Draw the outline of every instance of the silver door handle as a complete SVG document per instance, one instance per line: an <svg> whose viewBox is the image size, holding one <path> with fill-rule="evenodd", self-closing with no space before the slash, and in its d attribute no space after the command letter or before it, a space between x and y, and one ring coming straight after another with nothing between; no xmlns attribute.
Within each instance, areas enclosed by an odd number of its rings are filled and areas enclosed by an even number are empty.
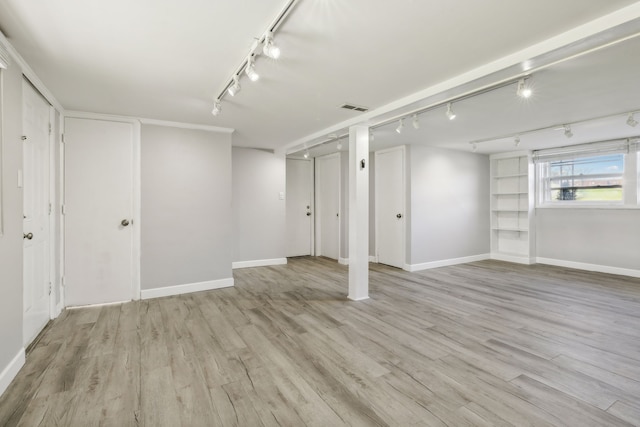
<svg viewBox="0 0 640 427"><path fill-rule="evenodd" d="M33 238L33 233L30 232L26 234L23 234L23 239L32 240Z"/></svg>
<svg viewBox="0 0 640 427"><path fill-rule="evenodd" d="M130 224L129 220L125 219L124 218L121 222L121 225L124 227L128 226Z"/></svg>

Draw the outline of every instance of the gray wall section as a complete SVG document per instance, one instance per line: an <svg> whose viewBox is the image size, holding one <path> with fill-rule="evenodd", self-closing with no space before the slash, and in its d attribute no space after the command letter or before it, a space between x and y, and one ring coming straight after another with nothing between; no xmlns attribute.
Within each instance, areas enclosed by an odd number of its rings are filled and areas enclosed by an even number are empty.
<svg viewBox="0 0 640 427"><path fill-rule="evenodd" d="M3 234L0 239L0 372L2 372L23 347L23 274L22 267L23 259L22 190L17 187L18 170L22 168L22 147L20 138L22 133L22 71L13 62L8 69L1 71L3 80L2 95L3 108L2 115L2 184Z"/></svg>
<svg viewBox="0 0 640 427"><path fill-rule="evenodd" d="M284 156L279 156L263 150L233 147L232 152L232 190L233 224L233 262L282 258L286 257L285 236L286 201L279 198L280 192L285 192L286 186L286 162Z"/></svg>
<svg viewBox="0 0 640 427"><path fill-rule="evenodd" d="M543 209L536 209L536 234L537 256L545 258L629 269L640 270L640 210L610 209Z"/></svg>
<svg viewBox="0 0 640 427"><path fill-rule="evenodd" d="M231 224L231 135L200 130L192 130L143 124L141 133L141 289L151 289L223 279L232 277L231 266L232 235Z"/></svg>
<svg viewBox="0 0 640 427"><path fill-rule="evenodd" d="M490 253L489 160L488 156L415 145L411 148L410 161L411 181L411 215L410 219L411 241L410 265Z"/></svg>

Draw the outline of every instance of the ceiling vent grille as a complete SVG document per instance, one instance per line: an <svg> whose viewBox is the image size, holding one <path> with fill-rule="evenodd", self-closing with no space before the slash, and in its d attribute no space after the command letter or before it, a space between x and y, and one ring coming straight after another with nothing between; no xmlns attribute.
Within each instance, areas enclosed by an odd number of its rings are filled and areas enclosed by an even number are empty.
<svg viewBox="0 0 640 427"><path fill-rule="evenodd" d="M340 108L361 112L365 112L369 110L368 109L367 107L359 106L352 104L346 103L342 105L341 104Z"/></svg>

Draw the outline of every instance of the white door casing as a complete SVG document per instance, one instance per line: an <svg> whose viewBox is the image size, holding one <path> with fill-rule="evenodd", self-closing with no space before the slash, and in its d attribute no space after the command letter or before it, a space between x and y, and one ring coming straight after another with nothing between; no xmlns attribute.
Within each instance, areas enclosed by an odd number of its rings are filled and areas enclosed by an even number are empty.
<svg viewBox="0 0 640 427"><path fill-rule="evenodd" d="M338 260L339 258L340 236L340 158L338 153L315 158L316 172L316 178L315 182L316 194L316 230L315 234L316 238L316 255L319 255Z"/></svg>
<svg viewBox="0 0 640 427"><path fill-rule="evenodd" d="M293 159L286 159L286 220L287 228L286 257L311 255L312 251L312 238L313 230L312 226L313 210L313 164L311 160Z"/></svg>
<svg viewBox="0 0 640 427"><path fill-rule="evenodd" d="M49 321L51 315L50 289L51 285L50 268L50 216L51 212L50 197L50 124L51 106L31 85L28 81L23 80L23 169L22 174L23 196L23 236L23 340L25 346L29 344Z"/></svg>
<svg viewBox="0 0 640 427"><path fill-rule="evenodd" d="M375 190L376 252L379 263L401 268L405 267L405 261L406 208L405 147L401 146L375 152Z"/></svg>
<svg viewBox="0 0 640 427"><path fill-rule="evenodd" d="M70 306L126 301L139 298L139 258L137 253L139 234L136 230L138 217L135 200L137 196L135 175L138 170L136 165L139 149L139 127L134 122L111 120L98 120L90 118L66 117L65 122L65 305Z"/></svg>

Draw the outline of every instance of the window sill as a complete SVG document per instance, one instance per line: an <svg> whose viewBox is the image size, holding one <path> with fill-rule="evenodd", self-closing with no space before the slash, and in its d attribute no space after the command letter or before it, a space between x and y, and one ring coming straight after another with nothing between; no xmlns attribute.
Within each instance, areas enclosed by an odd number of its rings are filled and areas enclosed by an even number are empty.
<svg viewBox="0 0 640 427"><path fill-rule="evenodd" d="M536 209L587 209L610 210L640 210L640 205L591 205L587 204L565 205L550 205L547 204L543 205L536 206Z"/></svg>

